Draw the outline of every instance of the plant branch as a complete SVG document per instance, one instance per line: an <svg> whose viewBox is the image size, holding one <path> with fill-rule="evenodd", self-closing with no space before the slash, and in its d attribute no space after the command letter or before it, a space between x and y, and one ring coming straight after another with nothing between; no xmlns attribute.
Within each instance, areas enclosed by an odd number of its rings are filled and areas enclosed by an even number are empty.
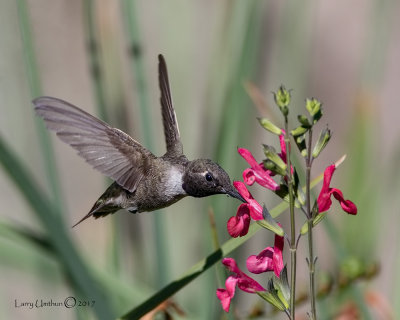
<svg viewBox="0 0 400 320"><path fill-rule="evenodd" d="M295 221L294 208L294 196L293 179L291 169L291 163L290 159L291 153L290 141L288 125L288 119L285 115L285 141L287 153L287 173L289 198L290 220L291 229L290 244L291 266L291 281L290 307L290 311L291 319L295 320L295 309L296 275L297 254L296 237Z"/></svg>
<svg viewBox="0 0 400 320"><path fill-rule="evenodd" d="M306 206L308 221L308 241L309 257L308 261L309 273L310 297L311 307L311 319L316 320L316 309L315 302L316 304L315 283L315 263L313 251L313 231L312 233L313 225L313 215L311 212L310 186L312 160L313 160L311 152L312 138L312 128L309 129L308 136L307 148L306 169Z"/></svg>

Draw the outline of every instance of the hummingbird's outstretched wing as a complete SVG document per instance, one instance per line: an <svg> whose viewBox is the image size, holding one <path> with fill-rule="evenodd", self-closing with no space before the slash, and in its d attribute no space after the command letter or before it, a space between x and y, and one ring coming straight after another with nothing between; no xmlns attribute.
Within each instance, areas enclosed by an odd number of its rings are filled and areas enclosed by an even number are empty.
<svg viewBox="0 0 400 320"><path fill-rule="evenodd" d="M161 54L158 56L159 62L159 84L161 92L160 102L161 102L163 124L166 143L167 151L166 155L170 155L175 157L183 155L183 147L181 142L178 124L176 116L173 105L170 89L169 83L166 63L164 58Z"/></svg>
<svg viewBox="0 0 400 320"><path fill-rule="evenodd" d="M111 127L106 123L65 101L51 97L41 97L33 100L36 113L44 119L48 129L55 131L58 137L78 151L79 155L95 168L118 183L123 188L131 192L135 191L139 182L150 167L152 160L156 157L149 151L132 138L121 130Z"/></svg>

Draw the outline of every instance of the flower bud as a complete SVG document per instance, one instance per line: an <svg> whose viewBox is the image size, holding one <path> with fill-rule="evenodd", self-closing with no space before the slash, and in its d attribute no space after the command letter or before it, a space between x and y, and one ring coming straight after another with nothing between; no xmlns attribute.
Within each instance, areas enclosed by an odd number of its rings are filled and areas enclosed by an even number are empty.
<svg viewBox="0 0 400 320"><path fill-rule="evenodd" d="M287 276L286 265L282 270L280 274L279 279L276 275L268 281L268 287L267 291L257 291L256 293L262 298L277 308L282 311L289 309L290 293L290 288L288 282Z"/></svg>
<svg viewBox="0 0 400 320"><path fill-rule="evenodd" d="M313 124L314 124L320 119L322 115L321 102L314 98L310 99L306 99L306 108L313 119Z"/></svg>
<svg viewBox="0 0 400 320"><path fill-rule="evenodd" d="M258 118L259 121L262 127L274 134L278 135L278 136L282 134L282 130L277 126L270 121L269 119L265 118Z"/></svg>
<svg viewBox="0 0 400 320"><path fill-rule="evenodd" d="M286 89L282 84L279 89L275 94L274 92L274 99L277 106L278 106L285 117L288 115L288 105L290 104L291 98L290 91Z"/></svg>
<svg viewBox="0 0 400 320"><path fill-rule="evenodd" d="M282 175L284 175L286 174L286 170L287 166L285 162L282 159L275 151L272 147L267 145L263 145L264 149L264 153L269 160L273 162L277 166L279 171L276 172Z"/></svg>
<svg viewBox="0 0 400 320"><path fill-rule="evenodd" d="M285 233L281 226L273 219L268 210L264 205L263 207L263 216L264 220L257 220L257 223L262 227L271 231L277 235L283 237Z"/></svg>
<svg viewBox="0 0 400 320"><path fill-rule="evenodd" d="M314 147L313 151L312 152L312 156L313 158L317 158L318 156L322 151L325 147L329 141L331 137L331 133L327 126L325 129L321 131L319 138L317 142Z"/></svg>
<svg viewBox="0 0 400 320"><path fill-rule="evenodd" d="M296 197L298 201L302 206L305 205L306 201L306 198L304 193L301 188L297 188L296 193Z"/></svg>
<svg viewBox="0 0 400 320"><path fill-rule="evenodd" d="M313 228L324 219L327 213L327 211L324 212L319 214L313 219ZM306 221L303 225L300 230L300 234L303 235L305 235L308 231L308 222Z"/></svg>
<svg viewBox="0 0 400 320"><path fill-rule="evenodd" d="M274 295L270 292L257 291L256 293L264 300L266 301L275 307L279 310L282 311L286 310L286 308L282 302L281 302L277 296L277 294Z"/></svg>
<svg viewBox="0 0 400 320"><path fill-rule="evenodd" d="M291 131L292 136L296 137L299 136L304 135L308 130L309 129L305 127L302 125L296 128Z"/></svg>
<svg viewBox="0 0 400 320"><path fill-rule="evenodd" d="M306 116L302 115L298 115L298 120L303 127L309 129L307 128L311 128L312 125L310 124L309 120Z"/></svg>
<svg viewBox="0 0 400 320"><path fill-rule="evenodd" d="M305 131L306 133L308 129L305 128L301 126L291 131L291 133L294 138L296 144L302 156L305 157L307 156L306 144L305 139Z"/></svg>
<svg viewBox="0 0 400 320"><path fill-rule="evenodd" d="M290 287L288 282L287 271L286 266L281 270L279 278L275 277L275 286L278 290L278 295L280 299L284 304L287 310L289 308L290 294Z"/></svg>
<svg viewBox="0 0 400 320"><path fill-rule="evenodd" d="M264 159L266 160L263 160L264 169L269 170L274 173L279 175L284 176L286 175L286 171L278 167L275 163L268 159Z"/></svg>

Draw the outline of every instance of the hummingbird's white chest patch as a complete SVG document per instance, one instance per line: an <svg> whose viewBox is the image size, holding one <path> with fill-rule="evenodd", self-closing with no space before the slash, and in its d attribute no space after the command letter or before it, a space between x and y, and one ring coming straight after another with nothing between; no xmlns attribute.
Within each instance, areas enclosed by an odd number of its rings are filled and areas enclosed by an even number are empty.
<svg viewBox="0 0 400 320"><path fill-rule="evenodd" d="M183 173L178 169L174 167L172 167L169 171L167 176L168 176L166 185L168 186L165 191L165 194L173 198L174 197L180 195L186 195L186 193L182 187L183 181Z"/></svg>

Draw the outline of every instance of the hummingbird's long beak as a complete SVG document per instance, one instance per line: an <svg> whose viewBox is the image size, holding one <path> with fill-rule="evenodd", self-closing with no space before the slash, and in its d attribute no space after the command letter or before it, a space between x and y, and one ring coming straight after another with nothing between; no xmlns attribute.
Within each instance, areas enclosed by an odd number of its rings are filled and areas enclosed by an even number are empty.
<svg viewBox="0 0 400 320"><path fill-rule="evenodd" d="M245 203L247 202L238 192L233 186L229 186L225 191L227 195L228 195L241 201Z"/></svg>

